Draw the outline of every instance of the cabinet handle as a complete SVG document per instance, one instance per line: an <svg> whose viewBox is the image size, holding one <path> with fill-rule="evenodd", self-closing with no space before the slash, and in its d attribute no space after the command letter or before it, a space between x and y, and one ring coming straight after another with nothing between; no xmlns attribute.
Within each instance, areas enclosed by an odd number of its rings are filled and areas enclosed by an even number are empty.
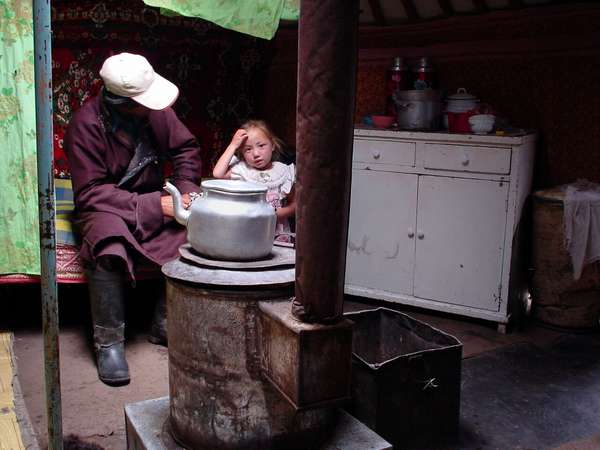
<svg viewBox="0 0 600 450"><path fill-rule="evenodd" d="M380 152L376 151L373 151L372 154L373 158L377 160L378 159L379 159L381 155Z"/></svg>
<svg viewBox="0 0 600 450"><path fill-rule="evenodd" d="M407 233L409 238L413 238L415 234L413 228L411 227L408 228L408 233Z"/></svg>
<svg viewBox="0 0 600 450"><path fill-rule="evenodd" d="M469 157L468 159L467 155L464 155L461 162L463 166L468 166L470 161L469 162Z"/></svg>
<svg viewBox="0 0 600 450"><path fill-rule="evenodd" d="M425 235L423 231L419 230L418 229L417 234L418 239L419 239L423 240Z"/></svg>

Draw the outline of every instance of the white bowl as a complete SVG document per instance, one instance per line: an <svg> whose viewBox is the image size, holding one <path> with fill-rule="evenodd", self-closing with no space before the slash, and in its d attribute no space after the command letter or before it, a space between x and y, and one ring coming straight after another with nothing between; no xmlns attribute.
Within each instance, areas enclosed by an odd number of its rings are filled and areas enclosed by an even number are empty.
<svg viewBox="0 0 600 450"><path fill-rule="evenodd" d="M473 133L478 134L486 134L492 131L494 127L494 123L476 123L474 124L470 124L471 130Z"/></svg>
<svg viewBox="0 0 600 450"><path fill-rule="evenodd" d="M473 133L478 134L486 134L492 131L494 127L495 123L495 116L488 114L480 114L469 117L469 124Z"/></svg>
<svg viewBox="0 0 600 450"><path fill-rule="evenodd" d="M491 114L477 114L475 115L474 115L469 118L469 122L478 123L487 123L492 122L490 123L495 123L495 116Z"/></svg>

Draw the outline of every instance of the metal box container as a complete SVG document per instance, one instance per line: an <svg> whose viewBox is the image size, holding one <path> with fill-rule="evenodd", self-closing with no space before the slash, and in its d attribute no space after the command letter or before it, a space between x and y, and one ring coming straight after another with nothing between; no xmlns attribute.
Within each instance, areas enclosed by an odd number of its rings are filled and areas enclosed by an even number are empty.
<svg viewBox="0 0 600 450"><path fill-rule="evenodd" d="M402 313L385 308L348 313L344 316L354 322L352 365L352 402L348 411L399 449L417 442L431 444L432 437L457 435L459 421L462 343L454 337Z"/></svg>
<svg viewBox="0 0 600 450"><path fill-rule="evenodd" d="M292 317L290 302L260 302L260 315L259 326L261 366L263 374L282 395L298 410L331 406L348 401L350 397L350 383L352 336L352 323L346 319L334 324L313 324L303 323Z"/></svg>

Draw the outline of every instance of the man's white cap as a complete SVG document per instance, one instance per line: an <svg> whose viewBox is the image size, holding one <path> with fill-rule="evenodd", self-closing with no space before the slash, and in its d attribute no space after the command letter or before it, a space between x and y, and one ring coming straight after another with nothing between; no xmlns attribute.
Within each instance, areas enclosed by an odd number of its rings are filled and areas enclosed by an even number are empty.
<svg viewBox="0 0 600 450"><path fill-rule="evenodd" d="M120 53L106 59L100 71L106 89L113 94L129 98L152 110L162 110L172 105L176 100L179 94L177 86L155 72L144 56L128 53Z"/></svg>

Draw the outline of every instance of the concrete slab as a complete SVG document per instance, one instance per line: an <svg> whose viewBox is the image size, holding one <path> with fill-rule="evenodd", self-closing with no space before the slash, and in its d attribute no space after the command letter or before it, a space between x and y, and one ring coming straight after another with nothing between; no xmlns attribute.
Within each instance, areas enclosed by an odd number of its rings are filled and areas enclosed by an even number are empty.
<svg viewBox="0 0 600 450"><path fill-rule="evenodd" d="M169 397L162 397L125 405L125 412L127 443L127 450L184 450L173 439L168 431L169 403ZM344 411L340 411L340 419L336 428L328 441L320 450L391 450L392 446L378 435L356 419Z"/></svg>

